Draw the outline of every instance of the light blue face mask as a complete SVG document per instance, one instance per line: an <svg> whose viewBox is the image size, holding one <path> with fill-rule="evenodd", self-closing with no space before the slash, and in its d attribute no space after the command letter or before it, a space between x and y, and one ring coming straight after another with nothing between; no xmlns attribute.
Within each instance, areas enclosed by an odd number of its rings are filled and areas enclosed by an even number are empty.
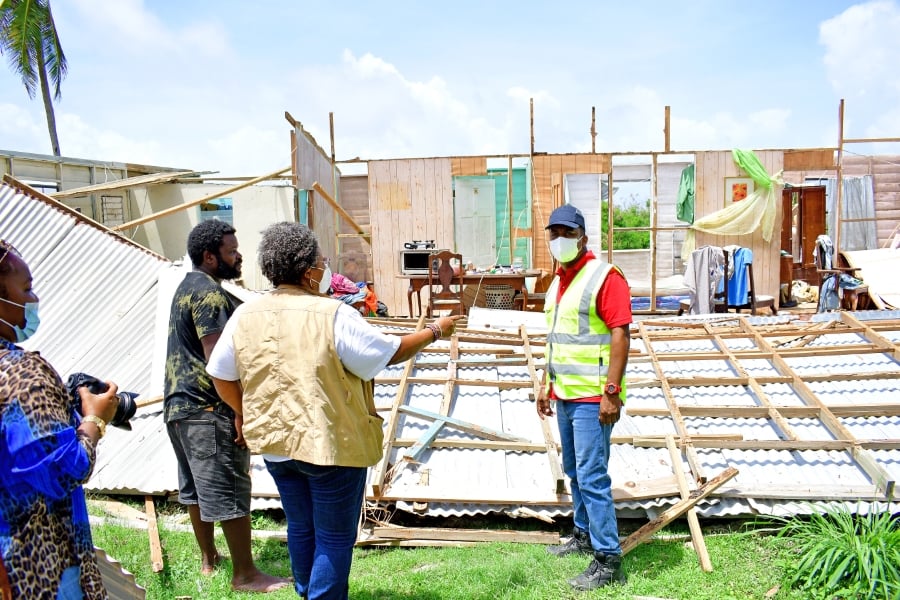
<svg viewBox="0 0 900 600"><path fill-rule="evenodd" d="M0 318L0 322L4 323L12 328L16 336L16 343L21 343L34 335L38 328L40 321L38 312L39 306L39 302L30 302L23 305L11 301L6 299L0 298L0 300L24 309L25 313L25 324L24 329Z"/></svg>

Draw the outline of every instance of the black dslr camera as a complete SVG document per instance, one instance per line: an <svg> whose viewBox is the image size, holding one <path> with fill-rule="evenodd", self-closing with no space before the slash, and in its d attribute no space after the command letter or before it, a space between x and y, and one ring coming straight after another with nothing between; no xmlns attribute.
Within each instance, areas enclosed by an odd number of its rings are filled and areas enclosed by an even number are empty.
<svg viewBox="0 0 900 600"><path fill-rule="evenodd" d="M81 415L81 399L77 389L85 385L92 394L102 394L110 388L106 383L90 375L78 372L70 375L66 383L67 390L71 397L75 412ZM135 414L137 407L134 400L139 394L125 391L118 391L116 395L119 401L114 417L109 424L130 431L132 427L129 421Z"/></svg>

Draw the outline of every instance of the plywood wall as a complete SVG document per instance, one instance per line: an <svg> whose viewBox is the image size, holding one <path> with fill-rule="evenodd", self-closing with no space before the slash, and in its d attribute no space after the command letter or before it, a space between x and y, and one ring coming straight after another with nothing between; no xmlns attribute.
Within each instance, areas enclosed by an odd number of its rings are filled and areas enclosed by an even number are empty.
<svg viewBox="0 0 900 600"><path fill-rule="evenodd" d="M408 315L406 291L408 282L400 277L398 253L404 243L414 240L434 240L438 248L454 248L454 222L451 165L449 157L424 159L368 161L368 194L372 236L373 278L376 295L386 304L391 315Z"/></svg>
<svg viewBox="0 0 900 600"><path fill-rule="evenodd" d="M337 241L338 215L331 205L312 189L313 183L317 182L336 200L335 183L339 186L340 173L333 169L330 158L298 122L293 136L296 141L294 172L298 189L307 190L312 201L309 207L309 223L319 239L319 243L324 256L335 260L338 253Z"/></svg>
<svg viewBox="0 0 900 600"><path fill-rule="evenodd" d="M781 186L775 190L776 218L771 240L767 243L759 230L748 236L722 236L696 232L696 246L711 245L723 246L732 244L750 248L754 257L754 277L759 293L778 297L779 286L781 202ZM717 151L695 153L695 220L713 213L725 207L724 177L746 177L745 173L735 164L730 151ZM783 151L756 151L756 155L769 173L773 174L783 169Z"/></svg>
<svg viewBox="0 0 900 600"><path fill-rule="evenodd" d="M544 235L544 228L551 212L562 203L562 179L565 174L588 173L610 173L611 162L609 154L571 154L557 155L538 155L533 157L533 178L532 187L533 224L532 242L534 267L550 273L552 268L552 260Z"/></svg>

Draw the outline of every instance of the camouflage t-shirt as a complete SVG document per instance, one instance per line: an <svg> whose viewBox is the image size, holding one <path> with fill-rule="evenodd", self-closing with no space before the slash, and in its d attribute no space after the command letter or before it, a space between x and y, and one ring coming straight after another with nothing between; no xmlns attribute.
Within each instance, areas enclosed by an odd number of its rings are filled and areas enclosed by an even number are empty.
<svg viewBox="0 0 900 600"><path fill-rule="evenodd" d="M178 287L172 301L169 323L165 380L164 414L166 422L182 419L206 407L218 405L221 401L206 370L206 361L201 338L221 332L240 301L223 289L215 279L201 271L190 271Z"/></svg>

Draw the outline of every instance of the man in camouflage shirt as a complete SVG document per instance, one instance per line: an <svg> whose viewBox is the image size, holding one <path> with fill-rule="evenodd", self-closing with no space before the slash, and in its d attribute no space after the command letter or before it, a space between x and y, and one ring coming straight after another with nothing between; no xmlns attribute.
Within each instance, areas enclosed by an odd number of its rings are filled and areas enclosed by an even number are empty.
<svg viewBox="0 0 900 600"><path fill-rule="evenodd" d="M241 434L241 418L220 399L206 370L206 364L214 346L239 301L220 286L222 280L240 277L242 260L234 228L225 222L214 219L200 222L188 235L187 249L194 268L178 286L171 305L165 378L164 417L178 462L179 480L179 501L187 506L202 558L201 573L211 574L222 559L214 543L214 522L220 522L230 551L233 565L232 588L239 591L269 592L288 585L289 580L267 575L256 568L251 552L250 493L250 456Z"/></svg>

